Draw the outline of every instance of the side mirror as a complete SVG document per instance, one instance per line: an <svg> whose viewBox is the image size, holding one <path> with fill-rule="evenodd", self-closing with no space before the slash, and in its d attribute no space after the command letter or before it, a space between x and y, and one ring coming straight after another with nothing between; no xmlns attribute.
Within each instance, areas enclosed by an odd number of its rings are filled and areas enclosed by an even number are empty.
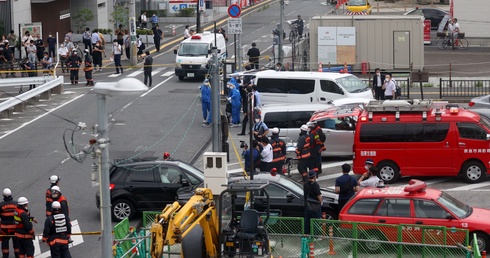
<svg viewBox="0 0 490 258"><path fill-rule="evenodd" d="M292 193L290 192L286 193L287 203L288 201L288 203L293 201L294 197Z"/></svg>
<svg viewBox="0 0 490 258"><path fill-rule="evenodd" d="M451 220L455 219L450 213L446 213L446 219Z"/></svg>
<svg viewBox="0 0 490 258"><path fill-rule="evenodd" d="M177 49L174 49L174 54L177 54Z"/></svg>

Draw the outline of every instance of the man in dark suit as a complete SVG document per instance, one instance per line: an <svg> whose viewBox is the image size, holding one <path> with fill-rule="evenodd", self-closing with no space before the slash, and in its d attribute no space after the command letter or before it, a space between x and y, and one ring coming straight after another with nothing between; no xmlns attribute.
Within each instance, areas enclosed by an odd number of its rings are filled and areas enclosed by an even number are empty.
<svg viewBox="0 0 490 258"><path fill-rule="evenodd" d="M373 81L372 86L376 100L383 100L384 98L384 91L382 88L385 79L385 75L382 75L380 71L380 68L376 68L375 70L375 74L373 78Z"/></svg>
<svg viewBox="0 0 490 258"><path fill-rule="evenodd" d="M150 53L151 52L147 51L145 52L146 56L144 64L144 84L151 88L152 85L152 71L153 59L150 55Z"/></svg>

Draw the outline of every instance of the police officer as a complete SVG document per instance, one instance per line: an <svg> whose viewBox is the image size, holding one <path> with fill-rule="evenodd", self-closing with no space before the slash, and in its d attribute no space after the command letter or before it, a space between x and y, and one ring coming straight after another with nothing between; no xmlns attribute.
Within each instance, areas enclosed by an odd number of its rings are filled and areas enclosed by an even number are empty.
<svg viewBox="0 0 490 258"><path fill-rule="evenodd" d="M286 144L283 140L279 138L279 132L280 132L279 128L275 127L271 129L271 133L272 133L270 142L273 149L273 158L271 168L276 168L277 172L281 173L282 171L283 166L286 159Z"/></svg>
<svg viewBox="0 0 490 258"><path fill-rule="evenodd" d="M49 188L46 191L46 207L48 207L48 203L52 203L53 202L51 194L51 188L54 186L59 186L60 177L57 175L53 175L51 176L50 176L49 180L51 184ZM46 211L46 216L48 216L51 214L47 212Z"/></svg>
<svg viewBox="0 0 490 258"><path fill-rule="evenodd" d="M15 233L15 237L17 237L19 244L19 257L33 258L35 249L33 243L34 235L34 231L32 222L38 223L34 217L31 217L28 208L28 199L24 197L20 197L17 201L18 205L14 213L14 218L17 223Z"/></svg>
<svg viewBox="0 0 490 258"><path fill-rule="evenodd" d="M297 167L299 172L302 176L303 182L304 183L308 182L308 169L309 159L311 155L310 152L310 139L307 133L308 132L308 128L305 124L300 127L300 132L296 148L296 153L298 161L298 163Z"/></svg>
<svg viewBox="0 0 490 258"><path fill-rule="evenodd" d="M74 85L78 84L79 76L79 69L82 62L81 58L78 56L76 51L73 51L71 56L68 58L67 63L68 68L69 66L70 72L70 76L71 84Z"/></svg>
<svg viewBox="0 0 490 258"><path fill-rule="evenodd" d="M65 215L62 211L62 206L59 202L55 201L52 204L52 215L48 216L45 221L43 233L42 241L47 243L50 247L51 257L54 258L71 258L68 246L70 240L71 232L71 225L69 217Z"/></svg>
<svg viewBox="0 0 490 258"><path fill-rule="evenodd" d="M9 240L12 239L14 250L15 257L18 258L19 256L19 246L17 238L12 236L15 234L16 225L14 217L15 210L17 209L17 201L13 200L11 189L5 188L3 191L3 202L0 203L0 216L1 222L0 227L2 235L8 235L1 238L2 244L2 250L3 258L9 258Z"/></svg>
<svg viewBox="0 0 490 258"><path fill-rule="evenodd" d="M68 204L66 199L62 194L60 190L59 186L53 186L51 189L51 196L52 202L46 202L46 215L47 217L51 215L52 213L52 204L56 201L60 203L61 205L61 210L63 214L68 217L69 213L69 211Z"/></svg>

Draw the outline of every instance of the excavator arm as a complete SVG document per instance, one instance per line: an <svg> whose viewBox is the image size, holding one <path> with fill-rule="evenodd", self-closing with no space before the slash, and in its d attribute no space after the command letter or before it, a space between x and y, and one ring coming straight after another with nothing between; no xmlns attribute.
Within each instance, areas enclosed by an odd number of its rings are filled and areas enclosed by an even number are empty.
<svg viewBox="0 0 490 258"><path fill-rule="evenodd" d="M202 228L203 233L205 250L209 258L217 257L217 245L219 244L218 221L213 195L210 189L204 188L197 188L193 197L182 207L178 202L167 205L162 212L156 216L150 231L151 235L151 258L162 258L164 245L173 245L177 243L181 243L188 233L198 225Z"/></svg>

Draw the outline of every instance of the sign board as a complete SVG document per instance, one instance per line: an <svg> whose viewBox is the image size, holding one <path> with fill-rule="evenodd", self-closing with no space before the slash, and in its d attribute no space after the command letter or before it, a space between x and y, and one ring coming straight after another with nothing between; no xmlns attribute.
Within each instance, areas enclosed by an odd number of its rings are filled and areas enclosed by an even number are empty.
<svg viewBox="0 0 490 258"><path fill-rule="evenodd" d="M68 13L60 15L60 20L62 20L70 17L70 13Z"/></svg>
<svg viewBox="0 0 490 258"><path fill-rule="evenodd" d="M228 21L228 33L231 34L242 34L242 19L240 18L229 18Z"/></svg>
<svg viewBox="0 0 490 258"><path fill-rule="evenodd" d="M318 27L318 61L324 64L330 63L331 64L352 64L356 62L356 31L355 27Z"/></svg>
<svg viewBox="0 0 490 258"><path fill-rule="evenodd" d="M20 35L24 36L26 31L29 31L33 39L36 40L42 37L42 23L40 22L34 22L36 23L32 23L20 24Z"/></svg>
<svg viewBox="0 0 490 258"><path fill-rule="evenodd" d="M431 44L431 20L424 20L424 44Z"/></svg>
<svg viewBox="0 0 490 258"><path fill-rule="evenodd" d="M190 1L176 0L172 0L165 3L167 4L167 8L166 8L168 13L173 13L171 14L180 13L178 12L182 9L188 8L192 8L196 9L198 4L198 1Z"/></svg>
<svg viewBox="0 0 490 258"><path fill-rule="evenodd" d="M204 11L205 5L204 0L198 0L199 10L200 11Z"/></svg>
<svg viewBox="0 0 490 258"><path fill-rule="evenodd" d="M445 27L448 22L450 18L450 15L448 14L446 14L441 21L438 27L438 32L443 32Z"/></svg>
<svg viewBox="0 0 490 258"><path fill-rule="evenodd" d="M237 4L233 4L228 7L228 15L233 18L237 18L240 17L241 13L241 9L240 6L236 5Z"/></svg>
<svg viewBox="0 0 490 258"><path fill-rule="evenodd" d="M134 44L136 41L136 20L134 16L130 17L129 18L129 23L130 27L129 32L130 32L131 42Z"/></svg>

